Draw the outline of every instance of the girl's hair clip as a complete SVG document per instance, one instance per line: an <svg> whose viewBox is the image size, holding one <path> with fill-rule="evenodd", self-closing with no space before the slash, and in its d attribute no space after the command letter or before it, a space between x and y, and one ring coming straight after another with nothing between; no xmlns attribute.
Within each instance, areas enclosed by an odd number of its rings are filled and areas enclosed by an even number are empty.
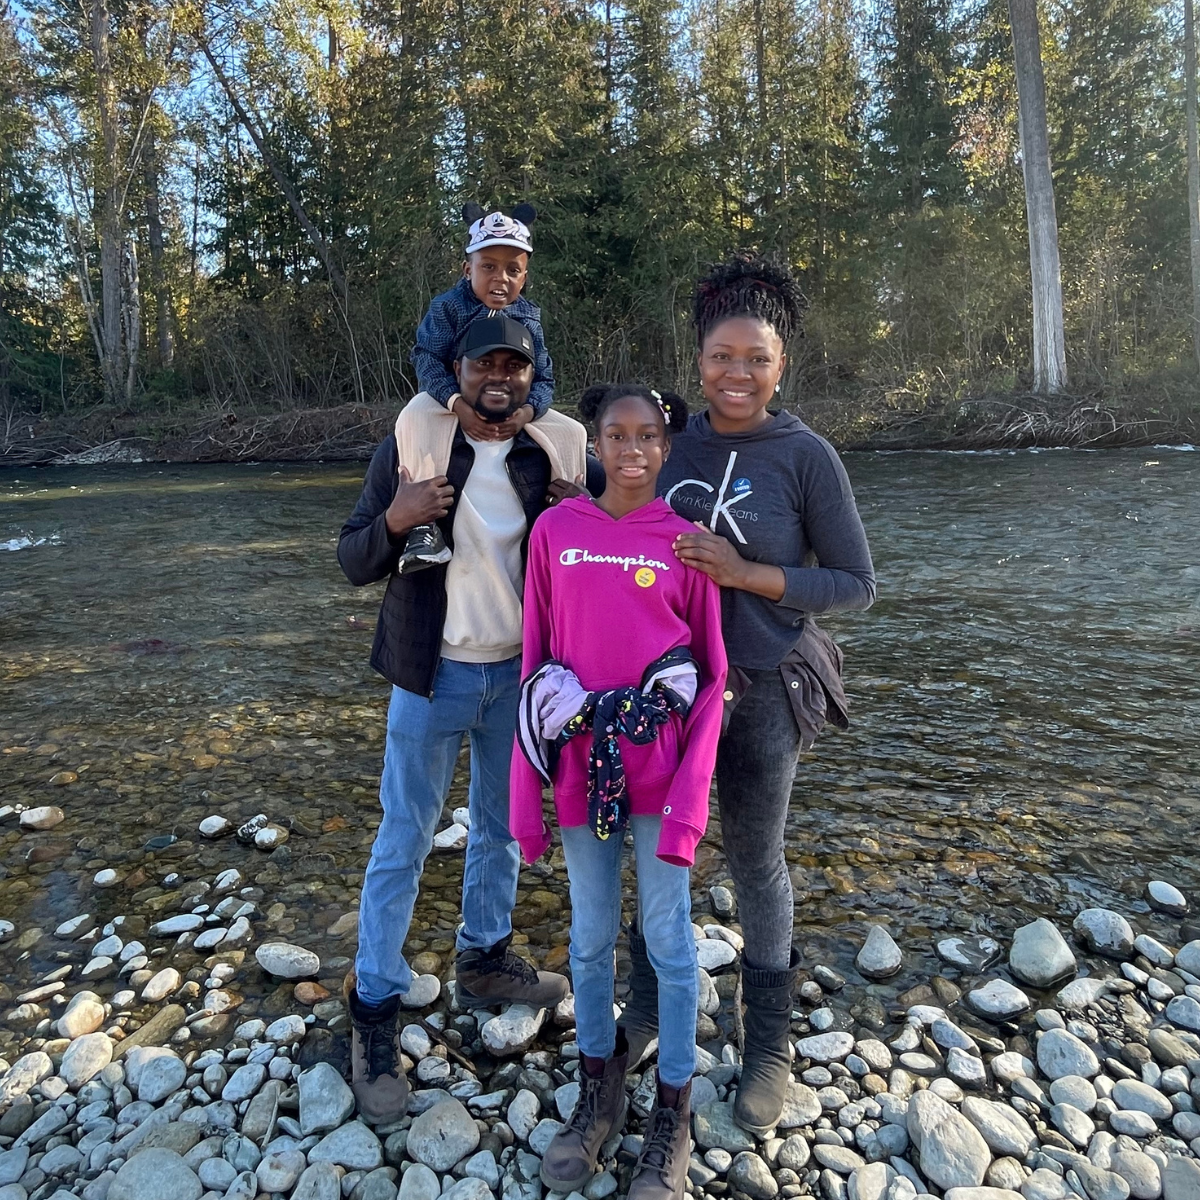
<svg viewBox="0 0 1200 1200"><path fill-rule="evenodd" d="M667 409L661 394L656 390L650 387L649 392L665 416L667 415Z"/></svg>

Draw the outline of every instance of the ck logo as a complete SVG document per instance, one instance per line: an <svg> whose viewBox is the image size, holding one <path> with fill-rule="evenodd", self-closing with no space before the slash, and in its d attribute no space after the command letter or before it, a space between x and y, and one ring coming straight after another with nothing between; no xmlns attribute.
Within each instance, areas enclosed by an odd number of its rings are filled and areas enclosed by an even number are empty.
<svg viewBox="0 0 1200 1200"><path fill-rule="evenodd" d="M749 479L743 476L730 483L737 457L737 451L731 451L721 484L716 494L708 527L716 533L718 520L724 518L734 538L743 545L748 541L741 532L730 506L745 501L753 494ZM714 491L712 485L702 479L683 479L666 492L665 500L670 503L673 496L679 489L694 486L710 493ZM749 519L756 520L755 514L749 514ZM746 517L747 513L739 512L740 516Z"/></svg>

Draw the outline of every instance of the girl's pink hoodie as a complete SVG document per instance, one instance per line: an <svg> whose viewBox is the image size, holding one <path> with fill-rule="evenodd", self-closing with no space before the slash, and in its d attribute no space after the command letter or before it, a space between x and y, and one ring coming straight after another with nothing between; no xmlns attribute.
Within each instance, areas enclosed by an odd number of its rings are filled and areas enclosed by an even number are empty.
<svg viewBox="0 0 1200 1200"><path fill-rule="evenodd" d="M671 548L675 537L694 530L660 498L617 520L586 498L571 498L542 514L530 536L524 598L523 678L551 657L563 662L590 692L639 684L646 666L674 648L688 647L699 665L699 688L686 722L674 713L651 743L641 746L620 740L632 814L662 816L657 857L677 865L690 866L708 819L710 787L721 723L727 662L722 638L719 589L708 576L679 562ZM550 833L543 816L541 780L517 746L511 761L510 828L528 862L536 860L550 844ZM579 826L587 822L587 772L592 736L589 731L572 738L562 749L554 781L554 802L560 826Z"/></svg>

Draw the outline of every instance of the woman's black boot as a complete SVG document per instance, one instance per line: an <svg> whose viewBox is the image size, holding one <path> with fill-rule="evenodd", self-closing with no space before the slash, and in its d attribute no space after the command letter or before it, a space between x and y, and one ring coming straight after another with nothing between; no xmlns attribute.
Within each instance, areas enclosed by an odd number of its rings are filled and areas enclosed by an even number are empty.
<svg viewBox="0 0 1200 1200"><path fill-rule="evenodd" d="M793 991L798 968L798 954L793 948L790 966L785 970L759 970L744 962L742 972L742 987L745 1004L743 1062L734 1105L734 1118L738 1125L759 1137L765 1137L776 1125L781 1115L791 1077L790 1021L793 1008Z"/></svg>
<svg viewBox="0 0 1200 1200"><path fill-rule="evenodd" d="M618 1023L625 1035L629 1049L629 1066L632 1071L642 1060L651 1044L658 1036L658 978L647 954L646 943L634 921L629 928L629 940L632 969L629 979L630 997Z"/></svg>

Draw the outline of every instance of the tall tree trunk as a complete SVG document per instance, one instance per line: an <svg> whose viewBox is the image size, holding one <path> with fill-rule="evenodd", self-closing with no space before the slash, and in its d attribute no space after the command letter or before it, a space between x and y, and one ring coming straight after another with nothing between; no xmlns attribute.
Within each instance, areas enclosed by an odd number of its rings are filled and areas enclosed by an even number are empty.
<svg viewBox="0 0 1200 1200"><path fill-rule="evenodd" d="M1008 0L1019 103L1021 145L1032 284L1034 391L1050 394L1061 392L1067 386L1058 234L1048 138L1044 78L1039 39L1037 0Z"/></svg>
<svg viewBox="0 0 1200 1200"><path fill-rule="evenodd" d="M165 270L165 243L160 210L160 169L156 136L152 123L148 122L145 135L144 161L145 205L150 256L150 281L155 303L155 339L159 366L168 369L173 366L174 350L174 318L172 300Z"/></svg>
<svg viewBox="0 0 1200 1200"><path fill-rule="evenodd" d="M1197 124L1197 74L1193 0L1184 0L1185 93L1186 100L1188 202L1192 291L1192 339L1195 358L1200 368L1200 142Z"/></svg>
<svg viewBox="0 0 1200 1200"><path fill-rule="evenodd" d="M139 273L136 247L133 238L125 240L122 258L124 304L122 314L126 366L124 384L124 399L127 404L132 401L142 332L142 316L140 298Z"/></svg>
<svg viewBox="0 0 1200 1200"><path fill-rule="evenodd" d="M122 359L121 264L122 250L121 190L119 181L117 103L109 51L109 12L107 0L91 0L91 45L103 150L95 192L98 211L96 224L100 245L101 293L100 335L101 367L107 400L118 403L124 395L124 365Z"/></svg>
<svg viewBox="0 0 1200 1200"><path fill-rule="evenodd" d="M0 416L5 415L9 412L10 394L10 368L7 331L9 305L5 283L5 243L4 230L0 227ZM0 193L0 202L7 202L7 197Z"/></svg>

